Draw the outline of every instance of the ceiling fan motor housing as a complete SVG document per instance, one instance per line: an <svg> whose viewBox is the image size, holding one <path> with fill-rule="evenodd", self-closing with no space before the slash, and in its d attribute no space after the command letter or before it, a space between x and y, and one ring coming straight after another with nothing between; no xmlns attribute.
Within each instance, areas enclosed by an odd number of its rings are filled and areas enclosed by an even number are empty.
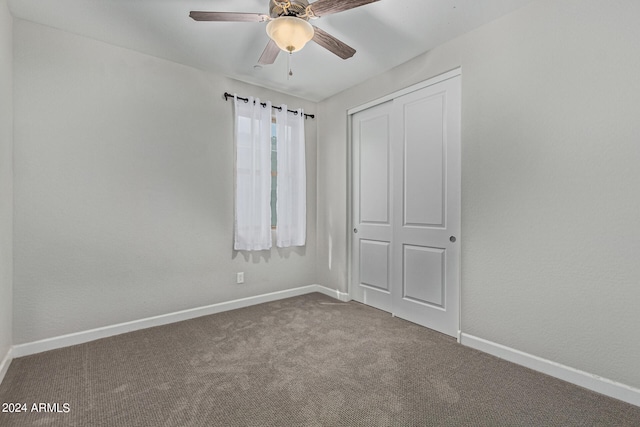
<svg viewBox="0 0 640 427"><path fill-rule="evenodd" d="M308 0L269 0L269 15L258 13L250 13L191 11L189 16L196 21L233 22L267 22L266 31L271 39L259 60L259 64L273 64L280 49L290 53L302 49L306 43L312 40L319 45L343 59L351 58L357 52L353 48L319 28L313 26L308 21L312 19L356 8L380 0L316 0L310 5Z"/></svg>
<svg viewBox="0 0 640 427"><path fill-rule="evenodd" d="M299 17L305 14L306 9L309 5L308 0L290 0L288 1L270 0L269 13L271 18L275 18L286 15ZM285 9L281 5L281 4L289 3L288 10L286 13ZM309 20L306 16L305 18L300 18L302 19Z"/></svg>

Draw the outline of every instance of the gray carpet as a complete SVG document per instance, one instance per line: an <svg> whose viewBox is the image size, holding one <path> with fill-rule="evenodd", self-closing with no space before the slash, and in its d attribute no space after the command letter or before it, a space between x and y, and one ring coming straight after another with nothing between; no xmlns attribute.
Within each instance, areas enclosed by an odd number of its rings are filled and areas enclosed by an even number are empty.
<svg viewBox="0 0 640 427"><path fill-rule="evenodd" d="M13 360L0 389L0 402L25 402L30 412L33 403L58 403L61 412L67 402L68 412L0 413L0 426L394 426L640 426L640 408L589 391L462 346L453 339L357 303L340 303L321 294L311 294L126 334Z"/></svg>

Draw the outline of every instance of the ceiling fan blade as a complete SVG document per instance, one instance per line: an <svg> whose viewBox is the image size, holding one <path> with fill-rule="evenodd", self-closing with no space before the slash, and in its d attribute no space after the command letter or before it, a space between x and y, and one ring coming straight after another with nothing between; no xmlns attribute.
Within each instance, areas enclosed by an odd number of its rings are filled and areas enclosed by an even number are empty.
<svg viewBox="0 0 640 427"><path fill-rule="evenodd" d="M379 1L380 0L318 0L313 3L310 6L315 16L319 17L355 8L360 6Z"/></svg>
<svg viewBox="0 0 640 427"><path fill-rule="evenodd" d="M191 11L189 16L196 21L206 21L229 22L263 22L269 19L268 15L253 13L216 12L195 11Z"/></svg>
<svg viewBox="0 0 640 427"><path fill-rule="evenodd" d="M280 49L274 41L270 40L258 61L258 64L265 65L269 65L274 63L280 51Z"/></svg>
<svg viewBox="0 0 640 427"><path fill-rule="evenodd" d="M334 37L322 30L314 26L314 35L312 40L321 46L343 59L347 59L351 57L355 54L356 50Z"/></svg>

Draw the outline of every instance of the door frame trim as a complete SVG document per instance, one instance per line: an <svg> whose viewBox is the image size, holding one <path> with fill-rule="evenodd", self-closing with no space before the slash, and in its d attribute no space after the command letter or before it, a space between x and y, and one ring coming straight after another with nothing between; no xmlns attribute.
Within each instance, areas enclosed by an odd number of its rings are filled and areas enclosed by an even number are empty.
<svg viewBox="0 0 640 427"><path fill-rule="evenodd" d="M355 300L352 280L353 278L353 237L352 235L354 226L353 217L353 184L354 180L353 175L353 116L357 113L387 102L399 97L445 81L462 75L462 68L458 67L450 70L413 85L409 86L347 110L347 211L348 218L347 227L347 291L349 298ZM461 259L458 265L459 272L458 313L458 336L457 341L460 342L461 328L461 306L462 290ZM462 221L462 209L460 215Z"/></svg>
<svg viewBox="0 0 640 427"><path fill-rule="evenodd" d="M460 66L458 68L448 71L408 87L404 88L361 105L348 109L347 113L349 117L349 124L351 124L351 118L356 113L394 99L407 94L444 81L458 76L462 74L462 70ZM352 138L349 135L349 140Z"/></svg>

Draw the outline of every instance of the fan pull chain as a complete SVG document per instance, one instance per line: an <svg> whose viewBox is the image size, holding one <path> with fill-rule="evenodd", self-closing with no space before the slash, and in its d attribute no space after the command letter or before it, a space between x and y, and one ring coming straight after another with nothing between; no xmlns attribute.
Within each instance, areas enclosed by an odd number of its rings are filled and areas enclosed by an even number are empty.
<svg viewBox="0 0 640 427"><path fill-rule="evenodd" d="M289 52L288 59L288 71L287 80L291 80L290 79L293 75L291 63L292 61L292 52Z"/></svg>

